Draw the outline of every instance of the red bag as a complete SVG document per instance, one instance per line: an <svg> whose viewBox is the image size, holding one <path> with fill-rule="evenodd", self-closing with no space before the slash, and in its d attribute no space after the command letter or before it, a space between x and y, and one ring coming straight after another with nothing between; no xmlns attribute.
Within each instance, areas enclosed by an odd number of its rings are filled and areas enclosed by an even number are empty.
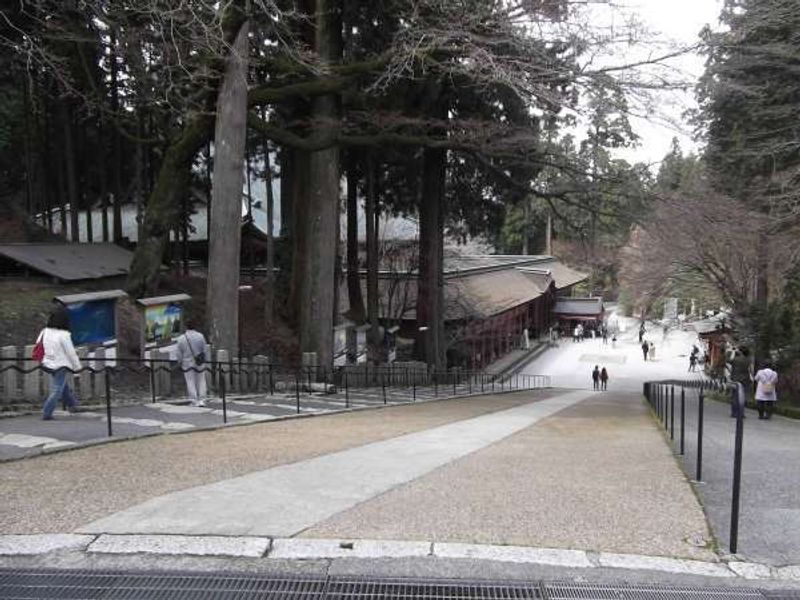
<svg viewBox="0 0 800 600"><path fill-rule="evenodd" d="M45 354L43 340L43 331L33 348L32 353L32 359L37 362L41 362L43 359Z"/></svg>

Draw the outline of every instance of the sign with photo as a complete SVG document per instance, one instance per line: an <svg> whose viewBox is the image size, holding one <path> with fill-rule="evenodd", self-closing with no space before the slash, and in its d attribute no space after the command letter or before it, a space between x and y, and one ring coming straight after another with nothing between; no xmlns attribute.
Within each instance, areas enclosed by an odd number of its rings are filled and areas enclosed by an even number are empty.
<svg viewBox="0 0 800 600"><path fill-rule="evenodd" d="M145 307L144 312L145 338L145 344L159 344L168 342L179 335L182 330L182 308L179 303L172 302Z"/></svg>

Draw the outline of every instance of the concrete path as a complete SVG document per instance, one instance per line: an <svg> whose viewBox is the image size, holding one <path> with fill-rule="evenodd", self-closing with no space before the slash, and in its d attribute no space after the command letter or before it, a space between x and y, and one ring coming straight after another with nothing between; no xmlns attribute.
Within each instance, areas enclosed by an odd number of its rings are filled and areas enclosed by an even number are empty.
<svg viewBox="0 0 800 600"><path fill-rule="evenodd" d="M359 447L163 496L82 527L80 532L103 533L154 533L292 536L323 520L468 454L482 449L585 399L587 392L573 392L510 409Z"/></svg>

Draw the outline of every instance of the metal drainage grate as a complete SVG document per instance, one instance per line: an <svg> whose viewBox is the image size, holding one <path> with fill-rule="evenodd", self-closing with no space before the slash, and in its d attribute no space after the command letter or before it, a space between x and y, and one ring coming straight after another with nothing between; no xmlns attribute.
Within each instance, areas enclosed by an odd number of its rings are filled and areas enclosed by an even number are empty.
<svg viewBox="0 0 800 600"><path fill-rule="evenodd" d="M97 571L31 570L16 570L0 569L0 599L43 599L57 598L63 600L247 600L263 599L288 600L322 599L325 595L326 578L303 578L262 576L236 573L216 573L208 574L188 573L144 573Z"/></svg>
<svg viewBox="0 0 800 600"><path fill-rule="evenodd" d="M751 589L722 588L676 587L670 588L658 586L639 585L633 586L606 586L590 584L560 583L551 583L544 586L547 600L757 600L764 600L763 594L759 591Z"/></svg>
<svg viewBox="0 0 800 600"><path fill-rule="evenodd" d="M439 579L418 580L410 579L378 579L331 577L328 584L326 600L460 600L507 599L534 600L543 598L538 583L521 581L517 582L470 581Z"/></svg>

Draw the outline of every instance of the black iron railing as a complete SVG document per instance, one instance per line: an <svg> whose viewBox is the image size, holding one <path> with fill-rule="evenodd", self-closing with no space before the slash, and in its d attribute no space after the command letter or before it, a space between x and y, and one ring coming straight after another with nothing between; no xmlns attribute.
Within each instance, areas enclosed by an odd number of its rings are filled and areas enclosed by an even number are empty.
<svg viewBox="0 0 800 600"><path fill-rule="evenodd" d="M702 482L703 472L703 450L705 423L705 399L708 392L714 392L731 394L732 402L736 402L733 411L736 421L732 467L733 475L731 493L730 552L736 554L738 547L738 538L743 441L745 403L743 394L733 394L735 385L718 379L705 379L701 380L668 380L648 382L644 384L644 394L656 417L669 435L671 443L675 446L676 388L678 392L679 425L677 446L679 455L684 457L686 449L686 421L687 417L686 398L688 390L697 391L696 444L696 458L694 467L694 482Z"/></svg>
<svg viewBox="0 0 800 600"><path fill-rule="evenodd" d="M147 398L152 404L163 398L172 387L171 376L188 372L204 373L210 395L222 401L222 422L228 423L228 397L233 391L253 395L294 397L296 414L302 413L302 404L322 397L346 409L351 407L351 396L368 394L373 402L388 404L412 403L420 400L541 389L551 385L548 376L518 374L511 376L476 371L458 370L438 371L407 367L364 365L342 366L331 368L316 366L294 367L270 363L264 359L211 361L199 366L184 367L173 361L161 359L92 358L79 370L66 369L76 377L88 377L91 381L84 381L84 393L78 395L84 405L88 395L105 405L108 435L113 436L112 413L120 398L140 400ZM21 398L24 388L41 390L38 399L28 403L35 405L43 400L46 395L44 376L50 372L41 365L31 360L0 359L0 379L3 383L3 399L9 401ZM25 378L37 378L26 383Z"/></svg>

